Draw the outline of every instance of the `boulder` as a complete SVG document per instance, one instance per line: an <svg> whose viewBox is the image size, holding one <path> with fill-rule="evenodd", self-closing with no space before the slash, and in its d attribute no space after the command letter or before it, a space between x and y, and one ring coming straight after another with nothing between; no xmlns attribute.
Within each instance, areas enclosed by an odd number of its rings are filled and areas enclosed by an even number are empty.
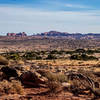
<svg viewBox="0 0 100 100"><path fill-rule="evenodd" d="M39 85L44 84L48 81L46 77L45 79L45 77L41 76L42 75L36 72L28 71L26 72L24 72L20 77L22 83L27 86L41 86Z"/></svg>
<svg viewBox="0 0 100 100"><path fill-rule="evenodd" d="M9 62L5 57L1 56L0 57L0 65L8 65L9 63Z"/></svg>
<svg viewBox="0 0 100 100"><path fill-rule="evenodd" d="M62 85L64 88L68 88L72 85L70 83L64 82L63 81Z"/></svg>

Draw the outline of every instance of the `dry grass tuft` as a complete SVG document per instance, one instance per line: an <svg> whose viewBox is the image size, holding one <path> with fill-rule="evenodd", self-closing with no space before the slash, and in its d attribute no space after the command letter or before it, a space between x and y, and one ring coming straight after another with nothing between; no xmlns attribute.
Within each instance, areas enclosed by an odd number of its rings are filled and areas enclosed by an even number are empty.
<svg viewBox="0 0 100 100"><path fill-rule="evenodd" d="M5 80L1 82L0 83L0 93L1 95L6 94L23 94L24 92L24 90L20 82L18 81L13 80L12 82L7 82L9 81Z"/></svg>
<svg viewBox="0 0 100 100"><path fill-rule="evenodd" d="M62 90L61 84L59 82L51 81L49 82L48 83L48 87L51 93L56 93Z"/></svg>
<svg viewBox="0 0 100 100"><path fill-rule="evenodd" d="M67 80L67 76L62 73L55 73L47 72L43 75L50 81L62 82L66 82Z"/></svg>

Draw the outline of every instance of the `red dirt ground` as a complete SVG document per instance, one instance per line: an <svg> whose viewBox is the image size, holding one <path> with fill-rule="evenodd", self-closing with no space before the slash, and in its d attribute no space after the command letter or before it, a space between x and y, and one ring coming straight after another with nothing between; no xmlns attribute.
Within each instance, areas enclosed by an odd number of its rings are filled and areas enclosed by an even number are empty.
<svg viewBox="0 0 100 100"><path fill-rule="evenodd" d="M49 93L47 88L26 88L25 91L25 95L12 94L8 95L4 95L0 97L0 100L91 100L91 98L89 98L89 97L85 95L75 96L71 93L66 91L66 92L63 91L56 94L52 93Z"/></svg>

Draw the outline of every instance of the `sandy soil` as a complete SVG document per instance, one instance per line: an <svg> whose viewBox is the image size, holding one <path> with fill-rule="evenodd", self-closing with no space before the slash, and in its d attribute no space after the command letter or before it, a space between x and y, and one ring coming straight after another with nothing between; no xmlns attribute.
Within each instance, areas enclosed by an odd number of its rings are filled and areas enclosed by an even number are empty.
<svg viewBox="0 0 100 100"><path fill-rule="evenodd" d="M63 92L58 92L57 94L53 93L49 93L48 89L46 88L26 88L25 90L25 94L24 95L12 94L8 95L4 95L0 97L0 100L90 100L92 99L86 96L88 95L81 95L77 97L78 96L74 96L72 93L65 91L67 92L61 91Z"/></svg>

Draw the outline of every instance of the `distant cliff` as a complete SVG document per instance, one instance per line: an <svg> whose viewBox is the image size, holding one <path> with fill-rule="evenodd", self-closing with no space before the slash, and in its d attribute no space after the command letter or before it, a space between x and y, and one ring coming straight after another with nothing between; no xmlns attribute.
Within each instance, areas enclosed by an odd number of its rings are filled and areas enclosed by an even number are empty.
<svg viewBox="0 0 100 100"><path fill-rule="evenodd" d="M22 36L26 36L28 35L24 32L20 33L7 33L7 36L20 36L18 37Z"/></svg>
<svg viewBox="0 0 100 100"><path fill-rule="evenodd" d="M50 32L46 32L36 35L37 36L41 36L54 37L68 37L78 39L82 39L80 38L84 39L82 38L87 39L96 38L100 38L100 33L89 33L85 34L79 33L72 33L64 32L52 31L48 31Z"/></svg>
<svg viewBox="0 0 100 100"><path fill-rule="evenodd" d="M85 48L89 49L87 48L93 49L100 48L100 34L92 33L83 34L81 33L71 33L65 32L49 31L51 32L46 32L39 34L32 35L30 36L25 36L27 35L20 33L16 33L18 34L14 33L13 34L11 33L7 34L7 36L1 36L0 39L0 48L7 51L8 49L8 51L13 50L11 51L15 50L22 51L27 50L25 51L30 50L56 50L56 49L60 50L75 49L81 48Z"/></svg>
<svg viewBox="0 0 100 100"><path fill-rule="evenodd" d="M50 32L46 32L38 34L36 34L29 37L31 37L35 36L36 37L55 37L53 38L57 37L61 38L59 37L65 37L73 39L93 39L97 38L95 39L100 38L100 33L89 33L85 34L79 33L72 33L64 32L52 31L48 31ZM28 35L24 32L20 33L7 33L7 36L10 37L25 37Z"/></svg>

